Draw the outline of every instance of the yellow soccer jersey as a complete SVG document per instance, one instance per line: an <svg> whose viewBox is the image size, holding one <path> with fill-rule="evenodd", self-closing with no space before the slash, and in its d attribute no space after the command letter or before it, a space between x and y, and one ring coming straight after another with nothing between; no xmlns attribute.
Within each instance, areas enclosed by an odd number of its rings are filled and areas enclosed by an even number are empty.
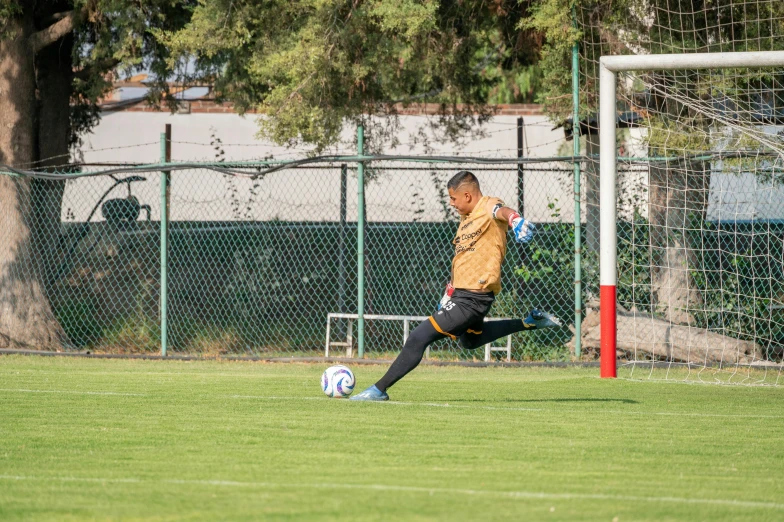
<svg viewBox="0 0 784 522"><path fill-rule="evenodd" d="M452 265L452 284L457 289L481 292L492 292L497 295L501 290L500 272L502 262L506 252L508 224L504 221L493 219L492 212L494 205L503 203L500 199L483 196L469 215L462 217L453 241L455 252Z"/></svg>

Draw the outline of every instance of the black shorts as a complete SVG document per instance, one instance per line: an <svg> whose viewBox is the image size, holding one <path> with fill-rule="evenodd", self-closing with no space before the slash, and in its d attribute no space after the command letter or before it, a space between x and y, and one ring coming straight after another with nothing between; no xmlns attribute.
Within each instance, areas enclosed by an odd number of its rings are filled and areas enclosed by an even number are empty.
<svg viewBox="0 0 784 522"><path fill-rule="evenodd" d="M484 318L489 312L490 308L494 301L494 296L493 292L485 293L477 293L456 289L448 302L438 311L429 318L432 325L438 332L450 337L454 340L466 333L478 334L482 332Z"/></svg>

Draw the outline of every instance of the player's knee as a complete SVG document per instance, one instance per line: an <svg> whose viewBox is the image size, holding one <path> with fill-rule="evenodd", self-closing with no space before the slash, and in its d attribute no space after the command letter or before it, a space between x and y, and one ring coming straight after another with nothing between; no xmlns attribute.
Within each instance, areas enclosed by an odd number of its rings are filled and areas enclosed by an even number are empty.
<svg viewBox="0 0 784 522"><path fill-rule="evenodd" d="M480 346L479 336L477 335L466 333L458 338L458 342L459 346L463 349L474 349Z"/></svg>
<svg viewBox="0 0 784 522"><path fill-rule="evenodd" d="M403 347L403 350L421 355L424 354L425 348L440 336L438 334L429 323L425 323L414 329L410 334Z"/></svg>

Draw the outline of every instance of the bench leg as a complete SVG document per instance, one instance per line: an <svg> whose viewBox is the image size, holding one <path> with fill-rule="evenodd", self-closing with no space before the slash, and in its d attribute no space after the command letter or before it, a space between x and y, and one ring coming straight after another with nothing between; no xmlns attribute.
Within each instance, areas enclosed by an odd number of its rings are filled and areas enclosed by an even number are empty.
<svg viewBox="0 0 784 522"><path fill-rule="evenodd" d="M512 337L510 334L507 339L507 344L506 348L507 354L507 362L511 362L512 341Z"/></svg>

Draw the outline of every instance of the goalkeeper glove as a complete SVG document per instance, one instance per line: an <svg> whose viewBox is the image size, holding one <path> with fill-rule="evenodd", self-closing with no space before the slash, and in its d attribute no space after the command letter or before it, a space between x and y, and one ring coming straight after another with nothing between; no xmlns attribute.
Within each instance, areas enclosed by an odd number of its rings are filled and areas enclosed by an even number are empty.
<svg viewBox="0 0 784 522"><path fill-rule="evenodd" d="M446 286L445 293L438 305L436 310L441 310L449 301L454 291L453 285L449 282Z"/></svg>
<svg viewBox="0 0 784 522"><path fill-rule="evenodd" d="M508 223L514 232L516 241L522 243L528 243L533 237L535 225L515 212L509 216Z"/></svg>

